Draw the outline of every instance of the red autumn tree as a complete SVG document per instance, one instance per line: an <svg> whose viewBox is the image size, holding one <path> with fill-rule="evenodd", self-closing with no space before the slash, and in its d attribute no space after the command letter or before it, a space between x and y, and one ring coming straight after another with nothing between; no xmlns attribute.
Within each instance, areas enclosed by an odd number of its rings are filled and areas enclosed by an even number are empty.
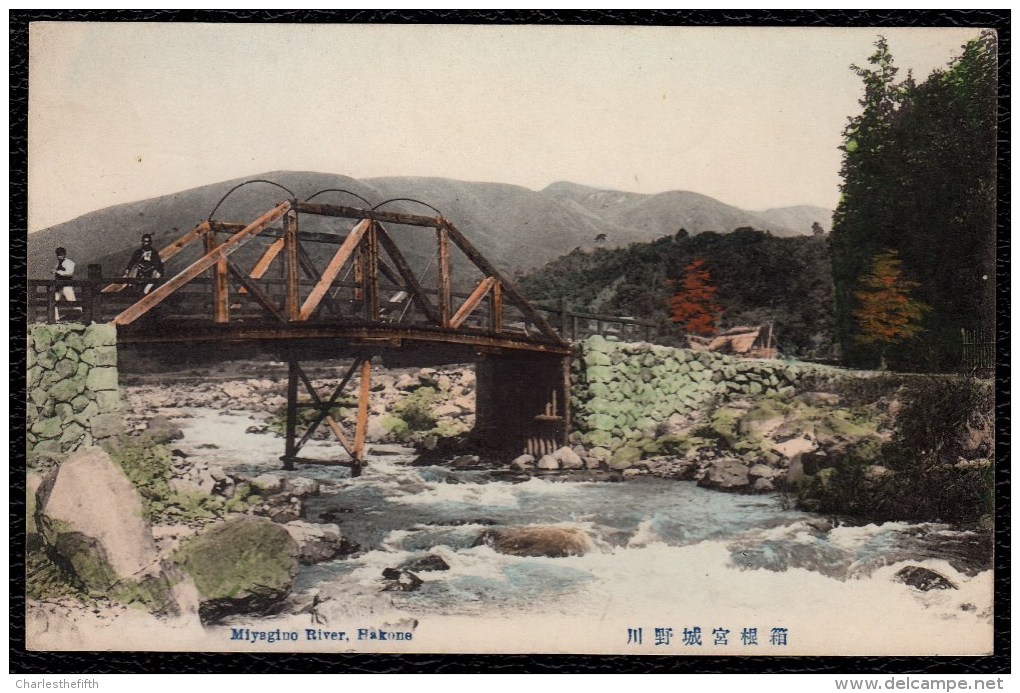
<svg viewBox="0 0 1020 693"><path fill-rule="evenodd" d="M910 293L920 284L904 277L901 268L901 262L896 251L888 250L873 257L870 273L861 278L862 289L854 294L860 306L854 313L859 330L856 340L863 344L882 344L882 367L885 368L885 350L889 345L899 343L916 335L924 329L920 324L921 319L931 308L927 304L910 298Z"/></svg>
<svg viewBox="0 0 1020 693"><path fill-rule="evenodd" d="M712 285L709 271L703 268L704 260L699 258L685 267L681 288L677 293L667 299L670 310L670 317L673 322L680 323L686 332L708 336L716 333L721 307L713 302L717 289ZM671 281L670 285L675 287L675 282Z"/></svg>

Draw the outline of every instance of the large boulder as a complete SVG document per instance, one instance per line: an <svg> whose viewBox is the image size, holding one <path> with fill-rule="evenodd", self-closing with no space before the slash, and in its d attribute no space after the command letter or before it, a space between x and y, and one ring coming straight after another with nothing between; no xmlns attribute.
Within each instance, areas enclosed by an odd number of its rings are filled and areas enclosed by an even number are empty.
<svg viewBox="0 0 1020 693"><path fill-rule="evenodd" d="M315 524L299 520L284 524L283 527L298 545L299 561L303 564L309 565L330 560L340 555L351 553L359 548L357 544L348 540L342 534L338 525L334 524Z"/></svg>
<svg viewBox="0 0 1020 693"><path fill-rule="evenodd" d="M589 536L578 528L547 526L527 526L490 530L484 531L474 545L487 545L500 553L519 556L531 556L562 557L587 554L594 546Z"/></svg>
<svg viewBox="0 0 1020 693"><path fill-rule="evenodd" d="M705 474L699 482L699 486L727 491L738 491L746 489L750 483L749 469L746 464L737 459L729 458L721 458L713 461L707 469Z"/></svg>
<svg viewBox="0 0 1020 693"><path fill-rule="evenodd" d="M183 545L174 555L175 562L193 579L199 595L199 615L203 623L214 623L231 614L265 614L273 612L288 595L299 568L300 547L285 528L267 519L250 516L239 516L207 528Z"/></svg>
<svg viewBox="0 0 1020 693"><path fill-rule="evenodd" d="M159 557L150 527L144 516L142 500L137 490L121 469L103 449L89 446L76 451L59 467L51 488L44 486L38 500L41 510L39 517L40 530L47 544L53 548L85 588L92 592L111 596L121 585L159 578L161 571Z"/></svg>

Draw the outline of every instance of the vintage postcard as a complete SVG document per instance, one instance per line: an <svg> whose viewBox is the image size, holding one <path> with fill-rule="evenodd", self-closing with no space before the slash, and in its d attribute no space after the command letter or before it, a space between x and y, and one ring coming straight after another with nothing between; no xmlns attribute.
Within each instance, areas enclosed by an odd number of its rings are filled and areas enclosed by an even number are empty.
<svg viewBox="0 0 1020 693"><path fill-rule="evenodd" d="M993 652L994 404L997 34L984 28L880 28L275 24L34 22L30 27L27 385L27 649L38 651L132 651L685 655L988 655Z"/></svg>

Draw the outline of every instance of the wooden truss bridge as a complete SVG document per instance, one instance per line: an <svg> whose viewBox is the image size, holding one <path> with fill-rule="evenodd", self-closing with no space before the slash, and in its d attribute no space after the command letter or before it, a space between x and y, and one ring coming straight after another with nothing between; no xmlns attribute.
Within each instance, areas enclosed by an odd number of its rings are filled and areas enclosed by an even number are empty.
<svg viewBox="0 0 1020 693"><path fill-rule="evenodd" d="M287 421L284 466L290 469L296 461L350 465L355 475L363 465L373 358L393 364L477 363L476 433L501 448L542 454L564 444L569 426L569 334L577 338L580 324L617 325L623 334L648 335L649 325L639 321L558 311L557 327L510 283L447 218L335 205L288 198L247 224L205 220L158 251L164 263L196 255L180 270L142 292L151 279L125 278L105 279L94 265L85 281L74 281L79 296L75 304L55 302L54 281L30 281L30 291L46 308L46 320L55 320L58 310L79 309L85 321L116 323L119 344L215 343L227 351L236 343L254 343L277 351L289 364ZM300 363L312 359L353 359L332 393L318 393ZM350 461L310 460L300 457L301 450L320 426L325 424L349 455ZM357 414L353 432L346 431L334 413L356 377ZM415 274L405 248L432 250L426 272ZM344 226L327 232L302 229L310 218ZM314 409L311 423L300 433L301 411Z"/></svg>

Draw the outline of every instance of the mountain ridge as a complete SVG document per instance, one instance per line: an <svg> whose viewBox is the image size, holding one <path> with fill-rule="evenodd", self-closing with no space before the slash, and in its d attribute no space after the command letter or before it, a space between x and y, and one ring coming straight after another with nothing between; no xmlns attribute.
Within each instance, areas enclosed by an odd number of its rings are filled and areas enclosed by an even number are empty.
<svg viewBox="0 0 1020 693"><path fill-rule="evenodd" d="M619 247L676 233L683 226L693 235L705 231L728 232L743 225L770 230L776 235L809 235L808 206L749 212L690 191L671 191L651 195L599 189L562 180L537 191L514 184L463 181L441 177L396 176L356 179L345 175L306 171L273 171L213 183L156 197L102 208L28 235L28 267L30 279L50 276L54 247L63 246L82 269L89 263L103 264L105 275L118 274L143 233L152 233L156 246L165 245L205 219L217 204L216 219L223 221L249 221L289 195L284 190L262 183L244 185L222 200L229 191L247 181L269 181L285 187L301 199L324 190L342 189L357 194L375 205L400 197L383 208L433 216L433 210L403 199L419 199L452 221L498 268L509 273L533 269L578 247L591 247L599 237L607 247ZM435 240L419 234L410 239L409 259L422 265L430 258ZM302 215L302 229L342 231L339 221ZM358 198L335 191L317 195L316 200L361 207ZM818 220L827 230L831 212Z"/></svg>

